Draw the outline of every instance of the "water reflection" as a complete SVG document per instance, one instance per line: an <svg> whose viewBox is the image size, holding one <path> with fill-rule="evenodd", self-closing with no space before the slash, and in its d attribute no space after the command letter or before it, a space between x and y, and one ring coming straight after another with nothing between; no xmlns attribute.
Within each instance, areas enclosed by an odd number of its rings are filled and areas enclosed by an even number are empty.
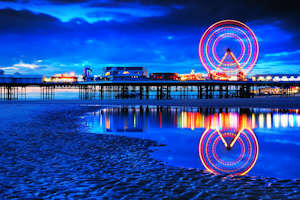
<svg viewBox="0 0 300 200"><path fill-rule="evenodd" d="M188 128L193 130L201 128L218 129L227 129L232 128L238 130L244 128L252 129L259 128L275 128L300 127L300 118L299 109L289 110L282 110L276 109L272 110L254 109L241 109L237 108L225 109L211 109L175 107L143 106L137 107L112 107L104 108L97 112L94 112L90 117L89 122L96 124L105 131L110 132L114 131L123 132L146 131L150 125L153 128ZM93 117L97 115L97 119Z"/></svg>
<svg viewBox="0 0 300 200"><path fill-rule="evenodd" d="M167 145L165 148L160 148L159 153L153 155L157 158L163 160L172 165L205 169L213 173L220 174L227 174L242 175L246 174L257 175L264 175L278 177L283 177L300 178L300 172L296 169L300 168L300 159L298 155L300 151L300 114L299 109L288 110L272 109L262 109L254 108L250 109L232 108L203 108L181 107L141 106L120 106L116 107L106 107L85 116L85 121L91 132L106 134L114 134L151 139ZM295 166L295 168L290 168L290 166Z"/></svg>
<svg viewBox="0 0 300 200"><path fill-rule="evenodd" d="M199 144L199 156L204 167L209 171L216 174L224 174L239 175L243 175L247 173L252 169L255 164L257 160L259 149L258 142L256 137L254 133L251 129L244 128L240 130L232 129L224 129L218 130L210 129L206 129L202 135Z"/></svg>

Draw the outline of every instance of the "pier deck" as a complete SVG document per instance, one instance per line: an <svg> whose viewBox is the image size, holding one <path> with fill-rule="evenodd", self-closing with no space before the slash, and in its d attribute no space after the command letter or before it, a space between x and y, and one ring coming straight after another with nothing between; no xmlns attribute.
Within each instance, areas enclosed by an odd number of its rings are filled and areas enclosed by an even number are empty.
<svg viewBox="0 0 300 200"><path fill-rule="evenodd" d="M26 88L31 87L35 87L40 88L41 95L41 99L52 99L55 95L55 89L65 88L66 89L78 89L79 97L81 99L89 99L97 94L100 99L104 96L105 93L118 93L120 97L125 97L132 93L138 94L139 98L149 98L150 93L156 93L156 98L159 99L165 98L167 99L171 97L172 93L176 92L184 96L189 96L190 92L195 92L198 98L212 98L213 96L217 96L221 98L236 97L251 97L255 95L255 91L260 91L260 89L271 87L277 87L284 90L284 95L292 95L291 87L300 87L300 81L281 81L277 82L269 81L218 81L214 80L206 81L185 81L143 80L141 81L102 81L84 82L62 83L43 83L45 82L37 83L0 83L0 99L9 100L17 99L21 96L26 96Z"/></svg>

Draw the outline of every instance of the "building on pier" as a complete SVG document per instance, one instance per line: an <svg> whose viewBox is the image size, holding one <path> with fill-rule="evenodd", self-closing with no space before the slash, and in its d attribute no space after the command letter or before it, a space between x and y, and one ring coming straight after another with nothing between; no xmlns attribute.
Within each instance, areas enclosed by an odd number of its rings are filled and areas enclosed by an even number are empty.
<svg viewBox="0 0 300 200"><path fill-rule="evenodd" d="M147 77L147 70L143 67L104 67L103 71L104 75L103 78L107 80L139 80L146 79Z"/></svg>
<svg viewBox="0 0 300 200"><path fill-rule="evenodd" d="M70 72L72 73L56 74L54 75L49 78L45 77L43 78L43 82L47 82L60 83L71 83L76 82L78 81L78 77L76 76L74 72Z"/></svg>
<svg viewBox="0 0 300 200"><path fill-rule="evenodd" d="M92 76L92 68L88 66L85 66L84 69L83 77L82 77L84 81L93 81L94 80L94 76Z"/></svg>
<svg viewBox="0 0 300 200"><path fill-rule="evenodd" d="M155 80L180 80L179 74L177 73L151 73L150 75L150 79Z"/></svg>
<svg viewBox="0 0 300 200"><path fill-rule="evenodd" d="M38 84L42 83L43 79L43 76L41 75L29 75L13 74L0 74L0 83L11 84Z"/></svg>
<svg viewBox="0 0 300 200"><path fill-rule="evenodd" d="M194 69L193 71L192 69L191 73L187 74L180 74L179 77L180 75L180 79L181 81L196 80L204 80L206 79L204 75L205 74L199 73L195 73Z"/></svg>
<svg viewBox="0 0 300 200"><path fill-rule="evenodd" d="M255 81L272 81L276 82L281 81L300 81L300 74L256 74L258 75L253 75L250 80Z"/></svg>

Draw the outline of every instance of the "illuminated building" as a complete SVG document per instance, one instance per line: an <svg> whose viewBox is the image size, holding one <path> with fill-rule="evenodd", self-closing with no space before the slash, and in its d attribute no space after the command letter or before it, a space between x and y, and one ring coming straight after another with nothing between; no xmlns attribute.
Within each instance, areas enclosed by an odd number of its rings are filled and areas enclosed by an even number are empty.
<svg viewBox="0 0 300 200"><path fill-rule="evenodd" d="M90 74L92 73L92 69L89 67L84 67L84 71L83 78L84 81L91 81L95 78Z"/></svg>
<svg viewBox="0 0 300 200"><path fill-rule="evenodd" d="M211 80L228 80L232 77L228 75L224 72L222 72L210 71L208 75L208 79Z"/></svg>
<svg viewBox="0 0 300 200"><path fill-rule="evenodd" d="M138 80L145 79L147 76L147 72L145 68L143 67L104 67L103 71L104 75L103 78L107 80Z"/></svg>
<svg viewBox="0 0 300 200"><path fill-rule="evenodd" d="M276 82L281 81L300 81L300 74L259 74L251 76L251 80L254 81L272 81Z"/></svg>
<svg viewBox="0 0 300 200"><path fill-rule="evenodd" d="M49 78L44 77L43 81L46 82L56 82L69 83L76 82L78 81L78 77L76 76L74 72L70 72L72 73L67 74L69 73L61 74L56 74L52 76Z"/></svg>
<svg viewBox="0 0 300 200"><path fill-rule="evenodd" d="M178 74L179 73L151 73L150 75L150 79L155 80L179 80L180 78Z"/></svg>
<svg viewBox="0 0 300 200"><path fill-rule="evenodd" d="M179 77L180 75L180 79L181 81L194 80L205 80L204 76L202 75L204 74L199 73L195 73L195 72L193 69L190 74L180 74Z"/></svg>

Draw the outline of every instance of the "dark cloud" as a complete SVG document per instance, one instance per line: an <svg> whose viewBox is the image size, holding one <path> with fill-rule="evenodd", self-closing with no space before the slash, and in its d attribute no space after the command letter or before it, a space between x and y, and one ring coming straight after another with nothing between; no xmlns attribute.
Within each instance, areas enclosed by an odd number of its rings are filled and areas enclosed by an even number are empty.
<svg viewBox="0 0 300 200"><path fill-rule="evenodd" d="M71 4L82 3L86 3L90 1L88 0L48 0L48 2L56 4Z"/></svg>
<svg viewBox="0 0 300 200"><path fill-rule="evenodd" d="M60 21L58 19L45 14L35 14L29 11L24 10L20 11L18 11L11 9L3 9L1 10L0 11L0 32L4 33L7 32L18 32L22 33L27 32L41 31L45 31L49 30L54 26L55 26L59 25Z"/></svg>
<svg viewBox="0 0 300 200"><path fill-rule="evenodd" d="M246 23L255 21L255 23L263 22L264 24L277 22L284 29L289 31L294 34L294 39L300 41L300 28L299 24L300 18L300 8L297 4L297 1L291 0L242 0L244 1L236 0L213 0L209 1L197 0L186 0L188 1L173 0L155 1L139 0L138 2L145 5L154 5L167 7L171 9L167 15L159 17L153 17L145 19L145 23L152 24L157 27L161 27L165 26L169 27L173 26L180 27L206 27L217 21L224 19L235 19ZM117 3L124 2L137 2L133 0L116 0Z"/></svg>
<svg viewBox="0 0 300 200"><path fill-rule="evenodd" d="M182 25L199 25L210 24L217 20L231 18L241 20L247 22L247 21L265 19L277 19L284 20L294 25L300 20L300 8L295 0L225 0L213 0L209 1L199 0L162 0L115 0L108 2L100 2L90 1L90 6L109 7L118 7L122 6L126 7L127 4L139 4L149 6L162 6L171 8L170 14L164 17L156 19L157 23L175 24Z"/></svg>

